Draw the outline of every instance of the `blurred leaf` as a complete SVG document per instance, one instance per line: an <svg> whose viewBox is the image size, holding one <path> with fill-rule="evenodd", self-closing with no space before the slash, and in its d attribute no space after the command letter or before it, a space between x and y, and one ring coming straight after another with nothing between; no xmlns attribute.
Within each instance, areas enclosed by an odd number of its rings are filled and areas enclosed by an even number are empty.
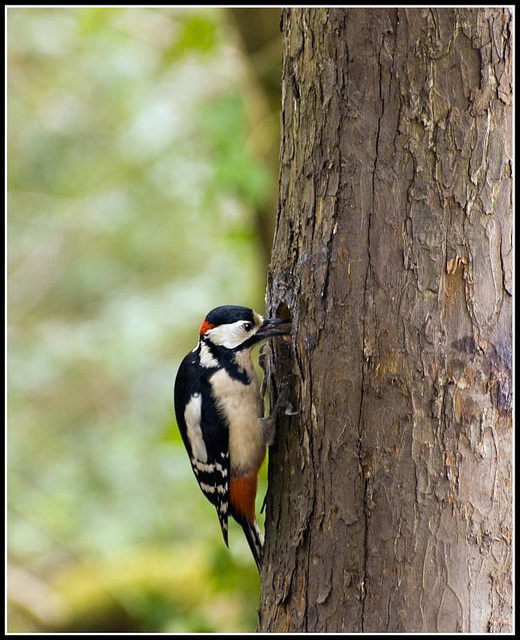
<svg viewBox="0 0 520 640"><path fill-rule="evenodd" d="M187 16L182 27L178 41L178 49L184 52L189 51L195 51L206 54L214 50L217 42L217 27L214 19L206 17L205 15L198 13Z"/></svg>

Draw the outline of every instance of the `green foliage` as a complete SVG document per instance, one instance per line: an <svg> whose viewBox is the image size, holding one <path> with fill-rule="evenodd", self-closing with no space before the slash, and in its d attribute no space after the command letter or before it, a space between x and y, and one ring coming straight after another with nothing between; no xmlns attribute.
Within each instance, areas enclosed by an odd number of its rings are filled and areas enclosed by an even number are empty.
<svg viewBox="0 0 520 640"><path fill-rule="evenodd" d="M208 204L222 191L234 194L243 202L252 207L260 207L265 204L266 197L273 185L273 173L268 167L257 162L252 162L245 152L243 144L246 134L247 124L244 117L242 100L238 91L224 95L221 99L211 101L203 105L198 120L198 127L204 136L213 157L218 157L222 159L215 168L214 178L211 185L211 189L206 193Z"/></svg>
<svg viewBox="0 0 520 640"><path fill-rule="evenodd" d="M214 53L218 39L218 29L214 18L205 15L200 13L190 13L185 18L180 26L179 33L173 44L169 49L165 57L165 62L170 63L178 58L183 57L189 52L192 52L208 56Z"/></svg>
<svg viewBox="0 0 520 640"><path fill-rule="evenodd" d="M10 618L12 631L254 631L259 577L238 528L231 531L231 553L223 545L213 508L200 494L173 422L172 384L181 356L193 347L194 331L209 308L226 302L262 307L264 285L253 218L253 209L265 202L274 183L271 171L247 151L248 123L241 88L228 79L236 71L223 10L129 8L9 8L8 13L8 119L9 485L9 560L17 578L12 584ZM41 602L25 601L24 581L41 581L61 603L61 616L53 617Z"/></svg>

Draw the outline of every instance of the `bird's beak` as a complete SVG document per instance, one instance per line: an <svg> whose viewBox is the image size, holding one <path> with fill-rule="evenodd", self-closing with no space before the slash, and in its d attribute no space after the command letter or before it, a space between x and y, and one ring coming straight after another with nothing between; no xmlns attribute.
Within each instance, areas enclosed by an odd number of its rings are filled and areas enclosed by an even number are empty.
<svg viewBox="0 0 520 640"><path fill-rule="evenodd" d="M271 319L266 319L256 333L254 338L261 340L277 336L290 334L291 330L291 320L283 318L275 318Z"/></svg>

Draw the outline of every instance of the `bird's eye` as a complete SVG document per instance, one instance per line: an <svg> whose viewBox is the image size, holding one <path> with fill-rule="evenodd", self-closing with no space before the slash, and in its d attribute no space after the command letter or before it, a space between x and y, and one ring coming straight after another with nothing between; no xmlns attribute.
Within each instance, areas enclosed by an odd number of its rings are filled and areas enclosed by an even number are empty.
<svg viewBox="0 0 520 640"><path fill-rule="evenodd" d="M245 322L243 326L244 326L245 331L249 331L248 332L252 329L253 326L251 322Z"/></svg>

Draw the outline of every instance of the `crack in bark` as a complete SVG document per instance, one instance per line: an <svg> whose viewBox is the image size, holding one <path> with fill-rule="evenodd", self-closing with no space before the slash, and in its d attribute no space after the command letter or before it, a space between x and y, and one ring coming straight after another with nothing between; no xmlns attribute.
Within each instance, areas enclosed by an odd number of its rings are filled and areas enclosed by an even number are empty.
<svg viewBox="0 0 520 640"><path fill-rule="evenodd" d="M314 511L316 497L315 492L315 487L313 487L312 496L312 503L308 519L307 520L306 534L304 534L307 539L307 560L305 569L306 573L306 584L309 585L310 575L310 568L312 560L311 555L311 528L310 524L312 515ZM305 631L308 631L308 618L309 612L308 591L306 588L304 595L306 601L305 606ZM311 406L311 424L312 422L312 398L314 397L313 392L313 376L309 373L309 395ZM312 423L311 426L311 432L309 435L309 453L311 456L313 469L314 467L314 444L312 440ZM304 541L303 536L302 538L302 544Z"/></svg>
<svg viewBox="0 0 520 640"><path fill-rule="evenodd" d="M333 212L330 235L326 245L327 255L326 272L325 272L323 289L322 292L322 298L327 299L328 295L328 291L330 272L332 251L331 247L334 237L335 233L334 228L335 230L336 220Z"/></svg>
<svg viewBox="0 0 520 640"><path fill-rule="evenodd" d="M382 71L381 56L384 37L382 37L379 52L379 95L381 103L381 111L379 115L376 135L372 182L372 201L368 216L367 235L367 264L364 287L363 343L363 362L361 376L361 392L358 422L358 459L364 484L363 499L364 533L363 550L363 571L361 591L361 632L364 632L365 618L365 607L367 591L368 540L369 517L368 498L368 478L365 472L362 454L362 428L363 408L365 389L366 372L368 367L367 342L368 289L371 260L370 243L372 215L374 211L375 195L375 180L377 168L378 152L382 118L384 111L384 101L382 93Z"/></svg>

